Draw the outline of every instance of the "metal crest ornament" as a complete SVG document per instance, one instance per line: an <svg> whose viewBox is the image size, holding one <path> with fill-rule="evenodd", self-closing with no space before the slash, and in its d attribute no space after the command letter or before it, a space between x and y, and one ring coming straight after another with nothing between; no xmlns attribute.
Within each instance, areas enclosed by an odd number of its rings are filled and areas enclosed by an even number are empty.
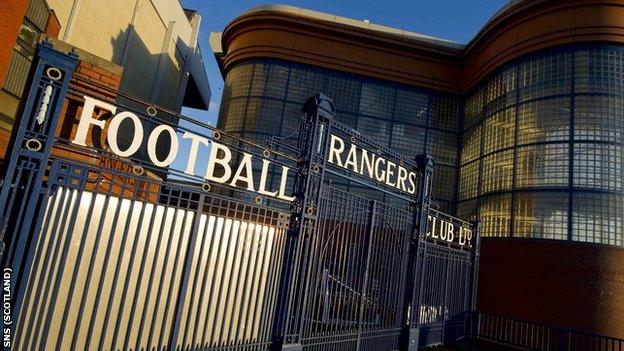
<svg viewBox="0 0 624 351"><path fill-rule="evenodd" d="M54 67L50 67L46 69L46 76L51 79L57 81L58 81L62 78L63 74L62 73L58 68Z"/></svg>
<svg viewBox="0 0 624 351"><path fill-rule="evenodd" d="M33 138L26 140L25 145L25 147L29 150L34 151L36 152L41 150L43 146L40 141L34 138Z"/></svg>
<svg viewBox="0 0 624 351"><path fill-rule="evenodd" d="M132 168L132 173L135 175L140 176L144 174L145 172L144 168L141 166L137 165L133 165Z"/></svg>
<svg viewBox="0 0 624 351"><path fill-rule="evenodd" d="M44 90L44 92L40 107L39 106L39 111L36 118L37 123L40 125L44 123L48 110L48 106L50 102L50 98L52 94L52 87L49 83Z"/></svg>
<svg viewBox="0 0 624 351"><path fill-rule="evenodd" d="M146 112L149 116L153 117L157 115L157 110L156 108L152 106L148 106L146 109Z"/></svg>

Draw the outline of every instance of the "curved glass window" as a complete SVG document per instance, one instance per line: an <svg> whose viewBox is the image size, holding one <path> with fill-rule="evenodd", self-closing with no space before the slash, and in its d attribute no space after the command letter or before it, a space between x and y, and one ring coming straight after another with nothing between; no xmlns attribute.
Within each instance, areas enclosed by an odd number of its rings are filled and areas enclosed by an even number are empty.
<svg viewBox="0 0 624 351"><path fill-rule="evenodd" d="M334 100L337 110L337 120L369 137L410 157L426 152L434 156L438 164L434 186L436 198L446 211L455 212L464 219L480 219L484 236L513 236L597 242L624 246L622 230L624 115L624 46L606 45L565 46L529 55L509 64L486 79L470 93L461 97L371 78L284 61L262 60L242 63L232 68L226 76L218 127L230 133L263 142L270 136L287 136L297 129L302 103L311 96L323 92Z"/></svg>
<svg viewBox="0 0 624 351"><path fill-rule="evenodd" d="M566 240L568 235L568 194L565 192L524 192L516 194L514 202L514 234L518 237L526 237L552 239Z"/></svg>
<svg viewBox="0 0 624 351"><path fill-rule="evenodd" d="M359 131L364 135L380 143L391 147L410 158L425 152L433 155L438 165L434 178L435 195L443 210L451 213L455 213L459 159L460 129L464 104L461 98L450 94L444 94L409 86L291 62L272 60L259 60L242 63L230 69L226 76L219 117L218 128L228 133L264 143L272 136L287 136L296 131L299 121L301 107L308 98L322 92L332 98L337 110L336 120ZM348 189L362 193L366 190L354 184L346 184Z"/></svg>
<svg viewBox="0 0 624 351"><path fill-rule="evenodd" d="M611 45L597 45L590 47L561 47L529 56L509 65L486 81L465 98L465 119L462 143L458 213L467 215L469 219L480 219L484 236L511 236L584 241L624 246L622 231L624 100L624 47ZM482 172L481 177L475 176L480 161ZM478 101L485 101L483 109Z"/></svg>

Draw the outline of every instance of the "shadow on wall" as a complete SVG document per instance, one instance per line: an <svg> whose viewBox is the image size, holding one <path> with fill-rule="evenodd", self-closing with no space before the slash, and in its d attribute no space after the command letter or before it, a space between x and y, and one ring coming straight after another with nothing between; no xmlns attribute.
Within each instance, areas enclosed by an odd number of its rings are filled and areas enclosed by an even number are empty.
<svg viewBox="0 0 624 351"><path fill-rule="evenodd" d="M189 50L188 46L180 37L176 39L175 48L170 47L174 44L170 42L168 46L162 45L158 48L158 52L151 51L131 24L124 31L120 31L116 37L111 38L111 44L113 48L113 62L123 67L120 91L134 96L142 100L147 101L174 111L178 111L178 93L181 88L181 80L183 76L185 57ZM171 56L169 52L173 50L176 54ZM185 87L182 87L184 93Z"/></svg>
<svg viewBox="0 0 624 351"><path fill-rule="evenodd" d="M118 112L129 110L140 116L145 137L158 125L169 122L175 129L179 122L175 105L178 96L184 63L179 52L188 52L188 47L182 40L178 38L175 60L171 58L168 53L152 53L130 25L124 31L120 31L117 36L111 38L111 44L113 48L113 63L123 67L119 91L125 95L118 95L115 91L110 92L118 107ZM124 150L130 147L135 134L133 122L129 119L125 119L121 124L117 137L119 147ZM107 144L105 132L97 128L90 128L90 139L96 148L105 148ZM170 148L171 140L166 137L160 137L157 142L156 151L158 159L165 159ZM133 157L141 160L149 160L145 141ZM65 113L69 116L78 116L82 112L80 106L70 105ZM68 139L78 120L71 119L71 124L63 126L63 133ZM147 107L156 105L165 109L157 109L157 114L151 118L147 113ZM90 94L88 90L84 92L99 99L99 94L95 92ZM99 118L108 119L112 117L108 112ZM93 58L95 67L98 65L99 58ZM156 84L160 84L160 89L155 91ZM165 173L157 172L159 176L164 177ZM102 75L103 80L108 79ZM160 77L156 76L160 71Z"/></svg>
<svg viewBox="0 0 624 351"><path fill-rule="evenodd" d="M599 244L550 240L514 238L483 238L481 248L477 309L481 312L531 321L609 336L624 338L624 248Z"/></svg>

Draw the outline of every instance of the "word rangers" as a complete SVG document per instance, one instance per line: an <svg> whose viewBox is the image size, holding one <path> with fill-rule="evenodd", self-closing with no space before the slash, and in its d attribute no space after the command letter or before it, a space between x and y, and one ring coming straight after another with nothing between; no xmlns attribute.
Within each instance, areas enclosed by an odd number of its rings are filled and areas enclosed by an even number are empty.
<svg viewBox="0 0 624 351"><path fill-rule="evenodd" d="M332 134L330 137L330 146L328 162L337 166L382 183L389 187L395 188L412 196L416 191L416 185L417 175L414 171L409 171L404 167L362 148L358 147L354 144L349 145L348 151L346 150L345 141L341 138Z"/></svg>

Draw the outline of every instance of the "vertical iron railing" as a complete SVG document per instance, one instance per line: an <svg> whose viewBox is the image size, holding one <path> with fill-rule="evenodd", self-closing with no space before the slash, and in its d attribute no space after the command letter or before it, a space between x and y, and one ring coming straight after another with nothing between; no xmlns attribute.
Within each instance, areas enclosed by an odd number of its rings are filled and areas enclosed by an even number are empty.
<svg viewBox="0 0 624 351"><path fill-rule="evenodd" d="M404 324L401 341L402 350L417 350L419 346L419 330L413 321L419 316L420 310L420 288L423 284L424 275L422 273L424 258L424 252L421 243L425 241L425 237L427 230L429 210L431 203L431 193L433 186L435 163L434 159L430 155L424 154L416 158L419 172L418 185L418 198L414 212L413 229L410 244L405 302L406 307L404 311Z"/></svg>
<svg viewBox="0 0 624 351"><path fill-rule="evenodd" d="M308 246L316 226L321 186L323 182L326 163L326 151L328 146L331 121L335 116L335 108L333 102L322 93L307 100L303 107L304 120L300 128L298 144L300 160L295 178L293 194L295 198L292 205L290 222L287 236L276 310L274 315L273 328L273 350L286 349L301 349L300 340L305 307L305 297L306 288L309 283L305 278L308 274L307 265L309 251Z"/></svg>
<svg viewBox="0 0 624 351"><path fill-rule="evenodd" d="M473 331L478 327L478 321L476 317L477 305L478 282L479 276L480 252L481 239L480 234L480 223L476 221L471 222L474 231L475 243L472 249L472 269L470 277L471 288L470 295L470 310L471 312L468 317L468 328L467 335L473 335Z"/></svg>
<svg viewBox="0 0 624 351"><path fill-rule="evenodd" d="M72 74L77 64L77 57L74 53L64 54L54 50L49 42L44 42L37 47L34 62L27 85L30 86L18 122L14 127L7 152L9 160L5 163L2 178L2 187L0 191L0 254L3 265L12 269L11 290L15 292L13 296L13 321L17 320L17 315L19 311L24 290L21 283L28 274L33 253L29 246L41 225L43 210L40 205L45 197L44 178L62 108Z"/></svg>
<svg viewBox="0 0 624 351"><path fill-rule="evenodd" d="M525 349L544 351L624 351L624 338L614 337L579 331L530 321L478 312L474 312L474 323L471 337L486 340L493 341Z"/></svg>

